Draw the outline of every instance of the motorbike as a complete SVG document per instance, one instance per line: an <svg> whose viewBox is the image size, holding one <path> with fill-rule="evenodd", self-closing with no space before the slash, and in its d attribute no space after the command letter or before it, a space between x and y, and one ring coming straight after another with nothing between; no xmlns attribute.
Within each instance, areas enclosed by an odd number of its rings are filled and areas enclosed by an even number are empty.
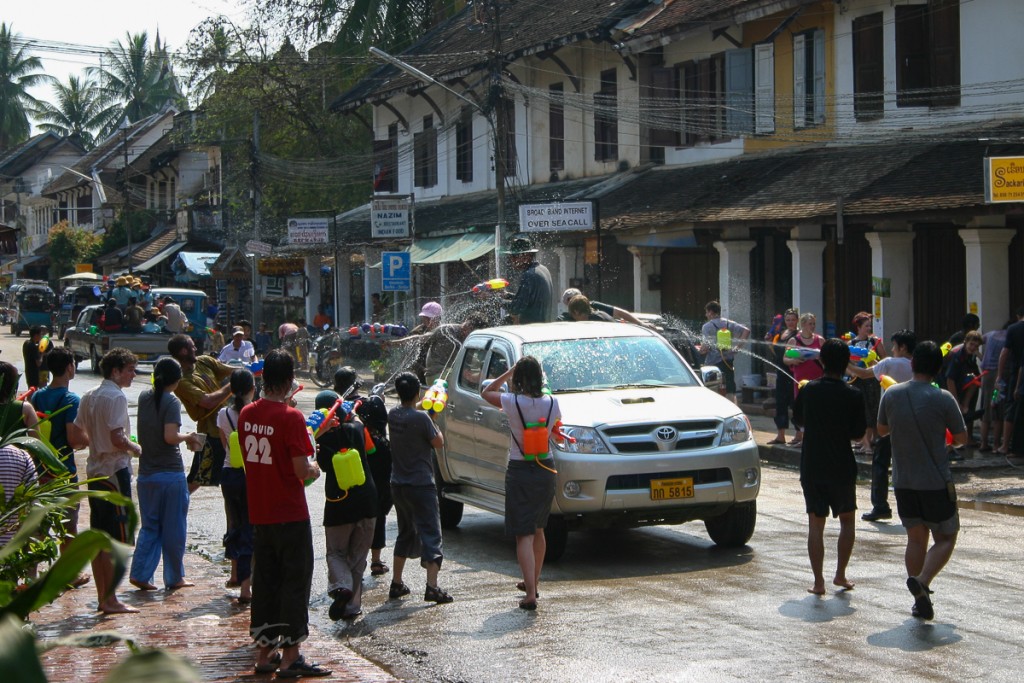
<svg viewBox="0 0 1024 683"><path fill-rule="evenodd" d="M339 329L326 329L324 333L310 341L308 357L308 370L310 378L316 385L322 388L333 386L335 371L343 365L342 342L344 338Z"/></svg>

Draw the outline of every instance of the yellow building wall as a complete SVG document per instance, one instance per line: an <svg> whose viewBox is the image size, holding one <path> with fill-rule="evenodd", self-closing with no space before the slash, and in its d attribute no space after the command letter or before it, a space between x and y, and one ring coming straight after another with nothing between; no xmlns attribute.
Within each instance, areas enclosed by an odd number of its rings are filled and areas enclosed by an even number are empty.
<svg viewBox="0 0 1024 683"><path fill-rule="evenodd" d="M835 133L835 75L834 20L835 4L831 2L821 2L809 6L774 39L775 105L775 133L749 136L745 140L744 151L749 153L833 141ZM812 124L796 130L793 125L794 84L793 65L793 36L814 29L824 29L825 51L825 123ZM743 24L743 47L751 47L764 40L791 14L792 10Z"/></svg>

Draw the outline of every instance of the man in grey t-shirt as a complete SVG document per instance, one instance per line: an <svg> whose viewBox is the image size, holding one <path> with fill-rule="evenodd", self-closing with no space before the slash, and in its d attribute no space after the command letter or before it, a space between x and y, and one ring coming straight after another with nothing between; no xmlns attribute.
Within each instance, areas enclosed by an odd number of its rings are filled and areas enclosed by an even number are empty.
<svg viewBox="0 0 1024 683"><path fill-rule="evenodd" d="M880 436L892 434L893 483L899 516L907 532L906 567L908 574L907 585L915 600L912 615L928 620L934 617L929 585L951 557L959 529L959 520L945 440L946 430L952 434L954 444L964 444L967 439L964 421L956 401L949 392L931 385L942 364L942 352L934 342L927 341L916 346L912 360L913 380L890 388L882 395L878 417L878 432ZM928 548L929 534L933 540L932 548Z"/></svg>

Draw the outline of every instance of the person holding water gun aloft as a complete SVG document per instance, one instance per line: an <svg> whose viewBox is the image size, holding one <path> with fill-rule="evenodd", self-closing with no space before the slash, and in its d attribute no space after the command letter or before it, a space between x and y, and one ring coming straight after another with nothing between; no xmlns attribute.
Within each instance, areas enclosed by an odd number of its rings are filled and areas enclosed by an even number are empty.
<svg viewBox="0 0 1024 683"><path fill-rule="evenodd" d="M775 438L767 442L770 445L782 445L786 443L786 431L789 426L789 411L794 399L794 386L792 378L783 368L777 367L776 372L775 399L775 410L774 421L778 431ZM774 324L765 337L765 341L773 344L773 353L775 365L783 365L784 350L780 346L785 347L793 337L798 334L798 325L799 315L797 309L789 308L780 316L776 316L780 324Z"/></svg>
<svg viewBox="0 0 1024 683"><path fill-rule="evenodd" d="M862 361L866 368L874 363L867 362L870 357L870 352L874 352L876 361L886 357L884 345L881 339L873 335L873 315L861 310L851 320L852 332L847 342L851 350L851 361L854 361L854 354ZM872 453L876 440L875 427L881 391L878 381L873 374L866 378L854 376L853 386L861 391L864 398L867 427L862 440L854 449L855 454Z"/></svg>
<svg viewBox="0 0 1024 683"><path fill-rule="evenodd" d="M546 551L545 529L555 493L556 481L550 445L552 430L560 423L561 415L557 399L544 391L544 375L539 361L531 356L524 356L512 367L482 389L481 395L488 403L502 409L508 418L510 433L509 457L505 481L505 533L516 538L517 559L524 579L516 586L527 595L518 603L523 610L537 609L538 586ZM511 392L502 391L503 386L509 379Z"/></svg>
<svg viewBox="0 0 1024 683"><path fill-rule="evenodd" d="M328 422L317 438L317 460L325 479L325 501L323 514L328 578L328 594L332 599L328 614L331 620L353 619L361 613L362 581L377 521L378 495L370 469L362 424L356 421L342 419L341 424L333 427ZM354 457L363 476L352 482L340 473L336 461L347 456ZM319 410L331 409L341 399L338 393L327 390L316 395L315 408Z"/></svg>
<svg viewBox="0 0 1024 683"><path fill-rule="evenodd" d="M795 383L794 394L795 399L800 383L805 380L815 380L823 375L823 369L818 356L825 339L815 332L816 326L816 317L814 313L806 312L800 316L798 323L799 333L790 338L784 358L784 364L791 368ZM801 445L803 440L803 429L798 426L796 436L787 445L794 446Z"/></svg>
<svg viewBox="0 0 1024 683"><path fill-rule="evenodd" d="M246 482L240 441L238 435L238 421L242 409L254 401L256 387L254 376L248 369L240 368L233 371L229 379L232 401L218 412L217 421L222 446L226 455L221 474L221 490L225 505L226 531L224 538L225 556L231 563L231 573L225 587L240 587L238 603L245 606L252 601L251 582L251 569L253 550L253 529L249 519Z"/></svg>

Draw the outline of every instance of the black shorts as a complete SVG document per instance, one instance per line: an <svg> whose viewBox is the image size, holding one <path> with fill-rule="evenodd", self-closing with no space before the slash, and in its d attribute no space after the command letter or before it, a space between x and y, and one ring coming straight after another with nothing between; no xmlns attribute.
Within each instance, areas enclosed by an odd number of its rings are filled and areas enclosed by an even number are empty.
<svg viewBox="0 0 1024 683"><path fill-rule="evenodd" d="M511 460L508 464L505 480L506 493L505 500L505 528L507 536L529 536L546 527L556 489L556 475L533 461ZM545 460L545 466L552 467L554 460L550 458Z"/></svg>
<svg viewBox="0 0 1024 683"><path fill-rule="evenodd" d="M721 371L726 387L726 393L732 394L736 394L735 372L731 362L723 360L716 364L716 365Z"/></svg>
<svg viewBox="0 0 1024 683"><path fill-rule="evenodd" d="M134 539L128 528L129 508L90 497L89 501L90 511L90 528L106 532L115 540L123 543L134 544ZM88 490L115 492L131 499L131 468L124 468L115 472L113 476L97 481L89 482Z"/></svg>
<svg viewBox="0 0 1024 683"><path fill-rule="evenodd" d="M956 502L951 499L948 489L934 490L918 490L894 488L898 514L904 527L909 528L923 524L933 531L948 534L956 533L960 527L958 512Z"/></svg>
<svg viewBox="0 0 1024 683"><path fill-rule="evenodd" d="M300 644L308 635L308 609L314 565L314 555L310 520L275 524L253 525L254 533L252 587L253 599L250 609L250 635L259 647L279 646L288 647Z"/></svg>
<svg viewBox="0 0 1024 683"><path fill-rule="evenodd" d="M834 518L841 514L852 512L857 509L856 500L856 482L840 483L801 482L807 513L820 517L828 517L830 507Z"/></svg>

